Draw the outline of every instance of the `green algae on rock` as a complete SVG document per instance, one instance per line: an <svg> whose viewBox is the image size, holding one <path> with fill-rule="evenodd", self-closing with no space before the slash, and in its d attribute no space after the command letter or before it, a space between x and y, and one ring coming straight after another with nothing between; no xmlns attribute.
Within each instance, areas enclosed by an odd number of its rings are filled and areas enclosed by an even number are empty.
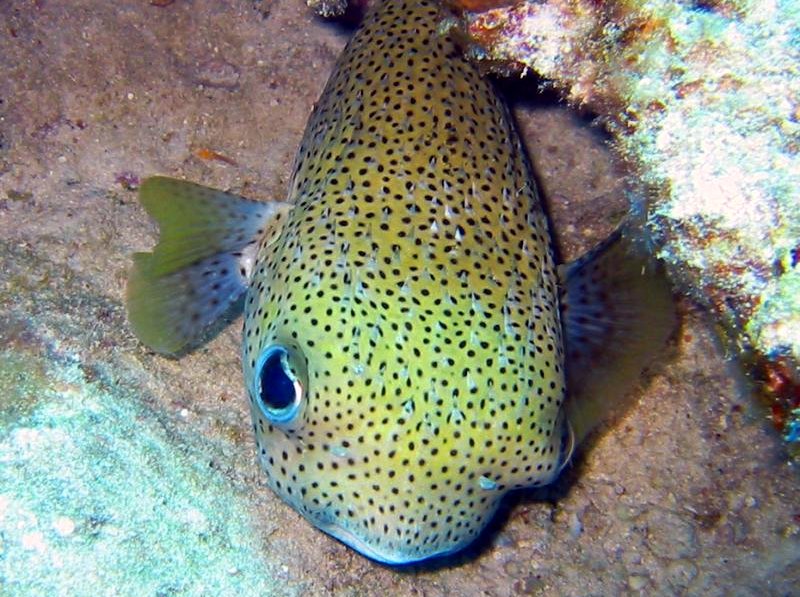
<svg viewBox="0 0 800 597"><path fill-rule="evenodd" d="M0 353L0 386L6 390L0 409L0 532L0 586L5 594L31 595L42 594L96 595L112 589L123 595L216 594L292 593L292 589L276 579L281 574L263 556L263 539L254 534L245 500L239 498L226 480L208 467L208 456L214 450L200 439L177 442L169 422L149 411L128 389L99 380L90 381L83 363L76 357L39 349L24 351L6 346Z"/></svg>

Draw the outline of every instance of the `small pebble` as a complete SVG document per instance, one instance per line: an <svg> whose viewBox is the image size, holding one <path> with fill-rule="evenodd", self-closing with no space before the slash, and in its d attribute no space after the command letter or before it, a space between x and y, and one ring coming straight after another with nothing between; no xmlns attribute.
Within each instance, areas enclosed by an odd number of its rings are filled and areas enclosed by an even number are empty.
<svg viewBox="0 0 800 597"><path fill-rule="evenodd" d="M667 567L667 581L674 587L683 590L687 589L695 578L698 572L697 568L691 561L683 560L673 560Z"/></svg>
<svg viewBox="0 0 800 597"><path fill-rule="evenodd" d="M696 531L691 523L686 519L672 512L653 510L646 514L643 523L647 529L647 545L656 556L667 558L690 558L697 554L699 548Z"/></svg>
<svg viewBox="0 0 800 597"><path fill-rule="evenodd" d="M24 534L21 538L21 544L24 550L37 551L41 552L45 550L46 546L43 533L39 531Z"/></svg>
<svg viewBox="0 0 800 597"><path fill-rule="evenodd" d="M582 533L584 528L582 522L578 516L574 511L570 516L569 521L569 531L571 536L576 540Z"/></svg>
<svg viewBox="0 0 800 597"><path fill-rule="evenodd" d="M628 581L628 585L631 590L638 591L642 589L646 586L648 582L648 578L645 576L634 575L629 577Z"/></svg>
<svg viewBox="0 0 800 597"><path fill-rule="evenodd" d="M55 531L59 536L64 537L68 537L74 532L75 528L75 524L73 520L67 517L61 516L56 519L53 523L53 527Z"/></svg>
<svg viewBox="0 0 800 597"><path fill-rule="evenodd" d="M197 84L205 87L218 88L229 90L233 90L238 87L240 75L239 69L234 65L226 61L219 58L212 58L198 65L192 75L192 80Z"/></svg>

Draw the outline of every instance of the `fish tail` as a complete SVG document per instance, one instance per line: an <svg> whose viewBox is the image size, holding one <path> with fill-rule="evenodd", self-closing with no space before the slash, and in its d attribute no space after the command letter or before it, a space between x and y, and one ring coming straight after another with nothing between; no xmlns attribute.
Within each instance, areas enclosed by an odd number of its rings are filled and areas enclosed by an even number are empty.
<svg viewBox="0 0 800 597"><path fill-rule="evenodd" d="M576 261L561 268L562 293L561 303L565 334L567 387L569 392L566 408L575 443L580 443L596 425L623 406L625 396L635 383L643 369L657 356L676 327L675 306L670 288L661 266L650 254L637 217L620 227L598 246Z"/></svg>
<svg viewBox="0 0 800 597"><path fill-rule="evenodd" d="M160 231L159 241L152 253L137 253L128 278L126 304L130 323L135 334L143 343L158 352L174 354L183 350L211 324L232 307L246 289L252 262L260 240L270 223L280 220L287 204L275 202L258 202L184 181L162 177L152 177L143 182L139 192L140 202L158 224Z"/></svg>

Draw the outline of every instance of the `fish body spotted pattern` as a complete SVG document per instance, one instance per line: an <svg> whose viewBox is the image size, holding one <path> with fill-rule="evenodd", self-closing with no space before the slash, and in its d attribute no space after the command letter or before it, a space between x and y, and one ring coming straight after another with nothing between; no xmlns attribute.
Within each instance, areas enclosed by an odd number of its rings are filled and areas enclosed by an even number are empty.
<svg viewBox="0 0 800 597"><path fill-rule="evenodd" d="M450 551L471 541L484 527L506 490L548 483L558 471L564 429L559 407L564 399L563 355L554 266L546 223L527 164L506 109L491 86L435 28L441 17L435 2L385 2L371 14L345 50L311 118L299 153L291 192L296 208L289 214L277 248L263 247L246 301L244 362L246 379L254 379L258 356L270 345L286 346L308 378L307 400L296 420L279 428L264 417L252 391L251 406L262 463L274 490L312 521L378 559L393 561Z"/></svg>
<svg viewBox="0 0 800 597"><path fill-rule="evenodd" d="M575 301L564 317L547 224L526 157L505 105L450 39L436 30L442 18L438 3L428 0L380 2L347 45L310 119L297 157L287 203L259 203L178 181L155 177L142 185L140 200L161 226L161 240L153 253L138 255L128 283L128 316L141 341L162 352L177 353L245 290L243 366L259 457L271 488L312 523L370 558L396 565L445 554L466 546L483 530L507 491L551 483L572 449L565 407L565 355L571 351L591 365L619 319L641 329L633 309L615 309L607 295L639 287L642 268L603 268L596 264L606 246L568 271L566 285L598 299ZM616 285L608 293L594 288L608 269ZM633 270L630 283L619 276Z"/></svg>

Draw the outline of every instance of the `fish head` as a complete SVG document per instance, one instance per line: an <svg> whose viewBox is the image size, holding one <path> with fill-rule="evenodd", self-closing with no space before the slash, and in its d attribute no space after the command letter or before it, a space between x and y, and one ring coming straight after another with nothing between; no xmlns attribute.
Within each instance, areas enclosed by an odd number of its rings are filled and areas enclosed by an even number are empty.
<svg viewBox="0 0 800 597"><path fill-rule="evenodd" d="M494 332L504 317L499 313L480 317L487 325L457 315L466 305L452 299L442 284L423 275L409 278L408 291L385 292L403 285L371 274L369 247L348 247L366 263L338 260L342 245L327 256L316 245L298 251L289 222L287 238L258 264L246 304L244 332L244 369L259 457L271 488L314 525L372 559L389 564L405 564L457 551L473 541L488 524L504 494L511 489L547 483L556 475L562 453L560 403L564 383L554 374L553 399L536 403L536 384L543 381L535 367L511 356L504 362L497 354L509 348L518 333L510 327L507 337ZM382 261L381 249L373 247L376 264ZM556 348L551 345L549 358L557 362Z"/></svg>

